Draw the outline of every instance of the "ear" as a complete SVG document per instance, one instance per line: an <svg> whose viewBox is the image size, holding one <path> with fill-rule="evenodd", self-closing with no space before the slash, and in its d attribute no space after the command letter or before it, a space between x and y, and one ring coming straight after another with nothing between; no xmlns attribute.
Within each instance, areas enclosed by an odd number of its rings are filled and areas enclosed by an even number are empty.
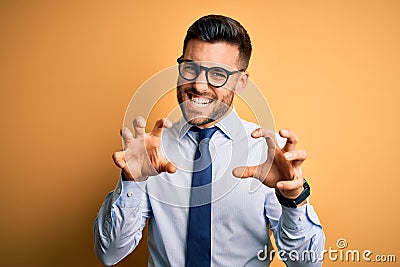
<svg viewBox="0 0 400 267"><path fill-rule="evenodd" d="M249 72L247 71L243 72L242 72L240 77L239 77L236 85L236 89L235 92L239 94L242 93L247 85L247 84L249 77Z"/></svg>

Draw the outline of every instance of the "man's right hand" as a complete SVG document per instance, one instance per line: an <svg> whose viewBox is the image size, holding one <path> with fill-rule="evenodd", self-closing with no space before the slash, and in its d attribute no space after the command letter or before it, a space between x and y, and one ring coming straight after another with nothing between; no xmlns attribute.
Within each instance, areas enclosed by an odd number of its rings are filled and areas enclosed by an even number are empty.
<svg viewBox="0 0 400 267"><path fill-rule="evenodd" d="M133 121L133 125L135 133L135 138L129 129L125 127L121 130L121 134L124 144L124 150L113 153L113 159L115 164L122 169L125 179L138 182L146 180L149 176L153 176L163 172L173 173L176 172L176 166L165 158L162 154L160 147L161 143L161 135L164 128L169 128L172 126L170 121L166 118L160 119L156 122L153 130L149 133L145 133L146 122L144 118L139 116Z"/></svg>

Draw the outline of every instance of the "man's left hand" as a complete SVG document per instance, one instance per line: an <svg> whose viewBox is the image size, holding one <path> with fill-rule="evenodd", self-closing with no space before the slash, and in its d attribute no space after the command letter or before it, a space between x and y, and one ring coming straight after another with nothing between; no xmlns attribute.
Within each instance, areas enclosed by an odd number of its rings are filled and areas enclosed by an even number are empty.
<svg viewBox="0 0 400 267"><path fill-rule="evenodd" d="M254 138L259 138L264 137L267 143L268 148L267 153L267 160L262 164L255 166L244 166L235 168L232 173L235 177L244 178L253 177L259 179L262 183L279 191L284 197L293 199L300 195L303 190L303 182L304 180L302 175L301 166L307 156L306 152L303 150L296 150L298 139L295 133L287 129L279 131L279 135L287 139L285 146L281 149L278 145L273 131L259 128L252 132L251 136Z"/></svg>

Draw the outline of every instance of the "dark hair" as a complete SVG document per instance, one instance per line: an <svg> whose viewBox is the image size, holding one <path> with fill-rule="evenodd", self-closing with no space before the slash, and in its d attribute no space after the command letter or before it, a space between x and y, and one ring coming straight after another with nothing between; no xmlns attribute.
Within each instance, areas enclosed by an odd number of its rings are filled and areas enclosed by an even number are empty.
<svg viewBox="0 0 400 267"><path fill-rule="evenodd" d="M225 42L229 44L238 46L239 52L239 63L242 64L241 68L245 69L249 66L249 61L251 56L252 48L250 37L244 27L237 21L228 17L220 15L208 15L203 17L202 17L193 23L188 30L184 40L183 53L184 53L188 43L192 39L196 39L212 43L221 42Z"/></svg>

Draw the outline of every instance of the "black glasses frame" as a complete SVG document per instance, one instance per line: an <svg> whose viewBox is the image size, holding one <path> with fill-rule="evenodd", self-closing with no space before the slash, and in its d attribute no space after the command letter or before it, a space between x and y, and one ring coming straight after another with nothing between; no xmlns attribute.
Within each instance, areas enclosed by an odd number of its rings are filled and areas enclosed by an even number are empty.
<svg viewBox="0 0 400 267"><path fill-rule="evenodd" d="M181 68L179 67L178 66L179 74L183 79L184 79L188 81L193 81L198 78L201 73L201 70L204 70L207 82L207 83L213 87L217 88L221 87L225 85L229 79L230 76L237 73L245 71L245 69L242 69L234 71L229 71L224 68L220 67L210 67L210 68L203 66L192 60L184 59L183 60L182 56L177 59L177 61L179 65L185 62L190 62L194 64L198 69L198 71L196 71L197 74L193 79L189 79L183 76L181 72ZM210 70L214 70L212 69L218 69L224 71L227 75L227 77L224 83L220 85L215 85L212 83L210 83L208 74Z"/></svg>

